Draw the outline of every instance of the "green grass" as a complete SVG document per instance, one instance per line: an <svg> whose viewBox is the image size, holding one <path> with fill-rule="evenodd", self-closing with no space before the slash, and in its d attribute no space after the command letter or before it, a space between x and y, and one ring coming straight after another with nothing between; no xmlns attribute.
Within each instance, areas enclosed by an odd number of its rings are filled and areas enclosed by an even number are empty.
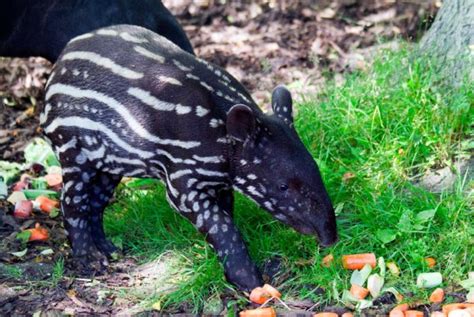
<svg viewBox="0 0 474 317"><path fill-rule="evenodd" d="M455 89L443 86L437 73L429 62L420 57L413 59L410 51L404 49L395 53L383 52L369 71L346 76L344 84L328 83L320 94L297 105L296 127L302 139L318 163L330 195L337 210L340 241L330 249L319 249L314 238L302 235L275 220L244 197L236 195L235 220L248 244L251 255L258 264L272 257L281 256L284 270L291 275L278 286L286 298L310 299L323 302L335 302L343 290L349 287L350 273L342 269L339 263L328 269L320 267L321 258L332 252L337 260L344 254L372 252L398 264L402 273L398 278L388 275L386 283L404 293L413 291L415 299L427 299L428 292L415 288L416 275L428 270L422 258L429 256L435 257L439 263L431 270L441 271L445 279L443 285L454 285L466 277L468 270L474 267L474 233L472 203L472 185L459 178L453 190L438 194L430 193L414 185L412 181L429 169L452 165L453 159L465 155L472 149L474 90L472 84L461 83ZM176 289L170 293L153 295L146 300L150 304L159 298L164 308L183 307L198 312L208 299L232 288L223 278L223 271L215 255L200 234L183 218L171 210L164 197L164 189L158 185L156 190L130 190L123 187L106 218L106 226L110 236L121 240L130 253L140 257L145 263L168 251L178 255L180 277L173 280ZM353 172L356 176L348 181L341 180L346 172ZM327 290L323 295L316 295L315 290L319 285Z"/></svg>

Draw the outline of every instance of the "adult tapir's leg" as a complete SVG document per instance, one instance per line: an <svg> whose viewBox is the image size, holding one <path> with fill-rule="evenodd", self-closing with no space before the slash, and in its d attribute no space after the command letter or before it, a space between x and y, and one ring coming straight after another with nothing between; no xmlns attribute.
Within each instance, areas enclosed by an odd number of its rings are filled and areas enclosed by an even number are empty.
<svg viewBox="0 0 474 317"><path fill-rule="evenodd" d="M109 257L118 250L110 241L106 239L103 227L103 212L113 194L114 190L121 180L121 176L98 171L93 180L92 186L89 187L90 195L90 209L89 222L92 238L97 248Z"/></svg>
<svg viewBox="0 0 474 317"><path fill-rule="evenodd" d="M64 186L62 192L61 207L64 218L64 226L73 251L76 265L87 273L91 269L97 271L101 271L108 263L106 258L97 247L92 236L90 221L91 203L91 195L90 190L91 181L96 175L95 171L65 166L63 169L63 178Z"/></svg>
<svg viewBox="0 0 474 317"><path fill-rule="evenodd" d="M250 258L244 242L237 228L231 219L233 198L231 190L226 190L212 191L215 195L210 194L210 190L196 190L192 188L175 188L175 197L169 190L168 197L183 215L191 221L199 231L205 234L208 241L215 250L220 260L223 264L227 280L240 288L238 289L249 291L254 288L262 285L262 278L255 265ZM176 194L176 189L180 193Z"/></svg>

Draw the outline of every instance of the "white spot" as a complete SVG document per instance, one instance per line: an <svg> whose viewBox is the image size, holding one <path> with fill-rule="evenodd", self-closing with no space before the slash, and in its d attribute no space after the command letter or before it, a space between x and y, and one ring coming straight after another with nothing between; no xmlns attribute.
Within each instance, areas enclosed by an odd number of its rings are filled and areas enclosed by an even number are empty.
<svg viewBox="0 0 474 317"><path fill-rule="evenodd" d="M173 63L174 63L176 67L185 72L193 71L192 70L192 68L188 67L187 67L182 64L177 60L173 59Z"/></svg>
<svg viewBox="0 0 474 317"><path fill-rule="evenodd" d="M248 179L253 180L257 179L257 176L254 174L248 174L247 177Z"/></svg>
<svg viewBox="0 0 474 317"><path fill-rule="evenodd" d="M214 224L209 231L209 234L216 234L218 232L218 228L217 224Z"/></svg>
<svg viewBox="0 0 474 317"><path fill-rule="evenodd" d="M216 128L224 124L224 121L220 119L216 119L214 118L212 119L211 119L209 124L211 128Z"/></svg>
<svg viewBox="0 0 474 317"><path fill-rule="evenodd" d="M120 32L120 37L126 41L136 43L147 43L148 41L147 39L135 37L130 34L126 32L122 32L121 34Z"/></svg>
<svg viewBox="0 0 474 317"><path fill-rule="evenodd" d="M221 227L222 232L224 232L224 233L228 231L228 225L227 224L223 224Z"/></svg>
<svg viewBox="0 0 474 317"><path fill-rule="evenodd" d="M196 108L196 115L200 117L202 117L209 113L211 111L199 105Z"/></svg>
<svg viewBox="0 0 474 317"><path fill-rule="evenodd" d="M74 137L66 143L61 146L56 148L56 153L62 153L68 150L68 149L75 148L77 144L77 139L78 138Z"/></svg>
<svg viewBox="0 0 474 317"><path fill-rule="evenodd" d="M69 223L71 227L76 228L78 226L79 222L82 219L78 218L66 218L67 222Z"/></svg>
<svg viewBox="0 0 474 317"><path fill-rule="evenodd" d="M174 78L160 75L158 78L160 81L168 83L173 85L182 86L182 83L178 80Z"/></svg>
<svg viewBox="0 0 474 317"><path fill-rule="evenodd" d="M203 218L201 214L200 213L197 217L196 222L196 226L197 228L201 228L203 224Z"/></svg>
<svg viewBox="0 0 474 317"><path fill-rule="evenodd" d="M196 202L194 202L192 208L194 212L197 212L198 211L200 207L199 208L199 204L196 200Z"/></svg>

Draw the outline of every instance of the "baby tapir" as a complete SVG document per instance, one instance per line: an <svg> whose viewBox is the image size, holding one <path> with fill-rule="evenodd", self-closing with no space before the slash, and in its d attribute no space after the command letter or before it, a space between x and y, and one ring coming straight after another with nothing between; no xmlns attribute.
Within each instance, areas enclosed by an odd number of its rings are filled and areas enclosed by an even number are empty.
<svg viewBox="0 0 474 317"><path fill-rule="evenodd" d="M241 192L277 218L302 233L317 235L323 247L337 241L335 214L315 162L300 140L293 126L291 94L281 85L272 92L273 115L263 114L241 84L225 71L182 50L163 37L143 28L129 25L119 25L84 34L70 41L56 63L46 88L45 106L40 119L45 135L50 141L62 165L64 185L61 206L70 243L79 264L97 269L116 248L105 238L102 225L103 211L122 176L160 178L165 182L169 204L193 223L207 238L223 263L227 279L243 290L249 290L263 283L233 220L233 189Z"/></svg>

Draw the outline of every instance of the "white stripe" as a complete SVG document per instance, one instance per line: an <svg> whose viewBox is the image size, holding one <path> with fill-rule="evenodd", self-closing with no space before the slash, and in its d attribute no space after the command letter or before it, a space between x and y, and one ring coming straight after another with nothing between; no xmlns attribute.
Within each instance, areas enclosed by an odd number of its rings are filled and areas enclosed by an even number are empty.
<svg viewBox="0 0 474 317"><path fill-rule="evenodd" d="M125 172L126 176L130 177L139 175L142 176L147 172L143 169L136 169L130 172Z"/></svg>
<svg viewBox="0 0 474 317"><path fill-rule="evenodd" d="M209 85L203 81L200 81L199 83L208 90L212 92L214 91L214 88Z"/></svg>
<svg viewBox="0 0 474 317"><path fill-rule="evenodd" d="M128 125L132 131L133 131L143 138L155 143L167 145L171 145L188 149L191 148L197 147L202 143L195 141L185 141L166 139L162 139L149 133L135 118L128 110L127 108L114 99L97 91L77 88L73 86L61 84L54 84L47 91L45 99L47 100L56 94L62 94L77 98L86 98L93 99L106 105L118 113Z"/></svg>
<svg viewBox="0 0 474 317"><path fill-rule="evenodd" d="M180 170L171 174L170 174L169 178L172 180L174 180L181 177L185 175L191 174L193 170L187 169L184 170Z"/></svg>
<svg viewBox="0 0 474 317"><path fill-rule="evenodd" d="M146 164L142 161L137 159L133 159L118 157L114 155L107 155L105 159L105 161L106 163L113 162L129 164L134 165L141 165L146 166Z"/></svg>
<svg viewBox="0 0 474 317"><path fill-rule="evenodd" d="M93 151L90 151L84 148L82 150L86 155L88 159L92 161L93 160L101 158L103 158L105 153L105 149L104 145L101 145L99 148Z"/></svg>
<svg viewBox="0 0 474 317"><path fill-rule="evenodd" d="M140 38L133 36L130 34L126 32L122 32L121 34L120 32L120 37L126 41L136 43L147 43L148 41L148 40L144 38Z"/></svg>
<svg viewBox="0 0 474 317"><path fill-rule="evenodd" d="M45 129L45 133L52 133L58 128L62 126L67 127L74 127L101 132L108 136L115 144L130 153L134 153L144 158L149 158L155 155L152 152L144 151L135 148L122 140L119 136L102 124L89 119L76 116L71 116L73 117L57 118L50 123Z"/></svg>
<svg viewBox="0 0 474 317"><path fill-rule="evenodd" d="M196 171L200 174L206 176L226 177L229 175L226 173L219 172L215 171L207 170L201 168L197 168Z"/></svg>
<svg viewBox="0 0 474 317"><path fill-rule="evenodd" d="M190 159L186 159L176 158L166 151L159 149L155 152L159 155L163 155L168 158L168 159L174 163L182 163L186 164L195 165L196 163L196 162Z"/></svg>
<svg viewBox="0 0 474 317"><path fill-rule="evenodd" d="M132 70L119 65L110 59L102 56L93 52L83 51L74 51L64 55L61 59L64 60L85 60L110 70L114 73L125 78L130 79L138 79L144 76L142 73L136 72Z"/></svg>
<svg viewBox="0 0 474 317"><path fill-rule="evenodd" d="M77 139L78 138L74 137L66 143L61 146L56 148L56 153L62 153L66 151L71 148L75 148L77 144Z"/></svg>
<svg viewBox="0 0 474 317"><path fill-rule="evenodd" d="M177 60L173 59L173 63L174 63L176 67L185 72L193 71L191 70L194 68L187 67L182 64Z"/></svg>
<svg viewBox="0 0 474 317"><path fill-rule="evenodd" d="M186 77L194 80L200 80L200 78L192 74L188 73L187 75L186 73Z"/></svg>
<svg viewBox="0 0 474 317"><path fill-rule="evenodd" d="M93 34L91 33L85 33L85 34L78 36L70 40L69 43L73 43L73 42L81 40L86 39L93 37Z"/></svg>
<svg viewBox="0 0 474 317"><path fill-rule="evenodd" d="M182 86L182 83L178 80L174 78L160 75L158 78L160 81L168 83L174 85Z"/></svg>
<svg viewBox="0 0 474 317"><path fill-rule="evenodd" d="M250 193L258 197L263 198L264 196L259 192L258 192L254 186L248 186L247 189L249 192Z"/></svg>
<svg viewBox="0 0 474 317"><path fill-rule="evenodd" d="M81 169L77 167L72 167L70 168L63 168L62 171L62 175L64 176L66 174L74 173L82 171L81 170Z"/></svg>
<svg viewBox="0 0 474 317"><path fill-rule="evenodd" d="M42 125L43 124L47 121L49 112L50 112L51 108L51 104L49 103L47 103L43 111L40 115L40 119L39 123Z"/></svg>
<svg viewBox="0 0 474 317"><path fill-rule="evenodd" d="M164 63L165 62L165 58L162 56L154 53L140 46L134 46L134 50L140 54L144 56L154 60L160 63Z"/></svg>
<svg viewBox="0 0 474 317"><path fill-rule="evenodd" d="M114 30L106 29L102 29L97 31L97 34L101 35L112 36L117 36L118 34L118 32Z"/></svg>
<svg viewBox="0 0 474 317"><path fill-rule="evenodd" d="M177 114L185 114L191 112L191 107L188 106L184 106L180 104L175 104L163 101L151 95L148 91L136 87L132 87L128 89L127 93L135 97L147 105L152 107L154 109L160 111L171 111L175 110Z"/></svg>
<svg viewBox="0 0 474 317"><path fill-rule="evenodd" d="M199 182L196 186L197 189L202 189L209 186L217 186L225 184L226 183L220 182L204 181L203 182Z"/></svg>
<svg viewBox="0 0 474 317"><path fill-rule="evenodd" d="M224 160L222 156L212 156L204 157L196 155L191 156L197 161L199 161L205 163L222 163Z"/></svg>

